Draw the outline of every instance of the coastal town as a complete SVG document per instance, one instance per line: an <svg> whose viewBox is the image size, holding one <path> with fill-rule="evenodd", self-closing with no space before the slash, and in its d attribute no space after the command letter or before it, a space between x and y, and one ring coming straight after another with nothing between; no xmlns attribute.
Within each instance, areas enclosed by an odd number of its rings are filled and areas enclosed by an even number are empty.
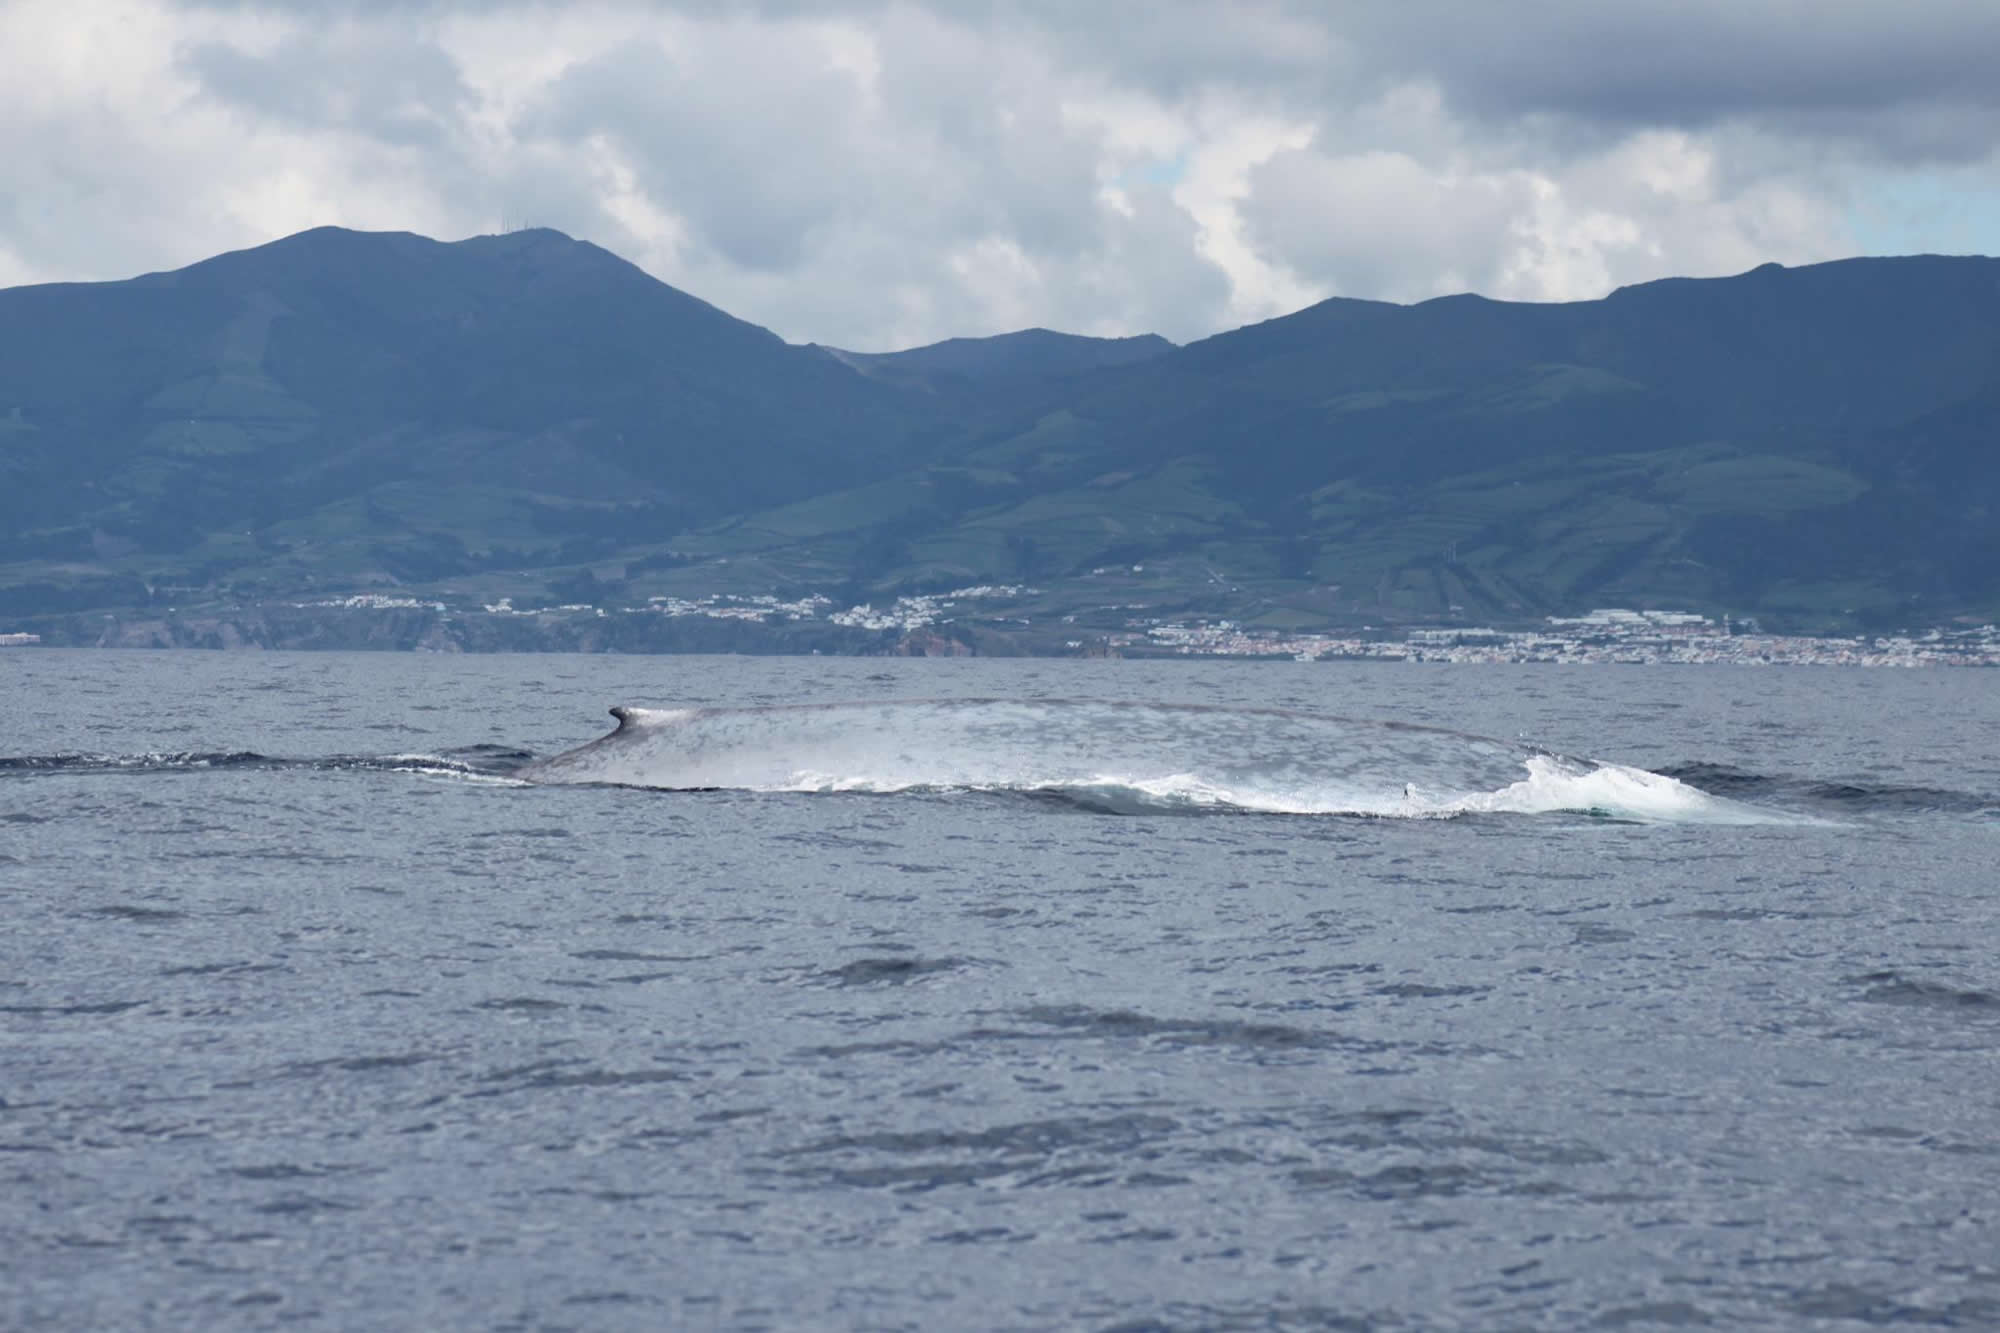
<svg viewBox="0 0 2000 1333"><path fill-rule="evenodd" d="M1278 635L1248 631L1229 623L1162 625L1119 638L1128 650L1142 643L1155 651L1194 656L1287 656L1302 660L1351 659L1454 663L1695 664L1751 666L1816 665L1877 667L2000 666L2000 629L1993 625L1882 637L1819 637L1768 634L1690 614L1606 609L1575 618L1552 618L1539 628L1511 631L1486 628L1423 628L1376 635Z"/></svg>
<svg viewBox="0 0 2000 1333"><path fill-rule="evenodd" d="M1992 624L1873 637L1826 637L1764 633L1755 620L1719 620L1693 612L1602 608L1577 617L1550 617L1531 628L1362 626L1357 632L1290 632L1248 627L1230 619L1213 620L1128 618L1124 627L1107 633L1065 633L1058 651L1075 654L1262 658L1477 663L1820 665L1884 667L2000 666L2000 628ZM979 585L934 595L903 596L881 607L865 604L839 609L823 595L785 601L775 597L654 598L642 611L675 617L702 616L759 622L817 620L852 629L912 634L964 622L1030 629L1035 621L993 604L1031 601L1040 590L1018 585ZM1073 628L1079 617L1067 614L1058 622Z"/></svg>
<svg viewBox="0 0 2000 1333"><path fill-rule="evenodd" d="M1481 663L1889 667L2000 666L2000 627L1990 623L1907 630L1888 635L1820 636L1768 632L1756 621L1669 610L1610 608L1505 627L1404 624L1274 628L1223 616L1160 615L1141 605L1073 610L1026 585L978 585L846 606L828 595L722 594L650 598L634 605L576 603L517 607L509 596L487 601L366 593L310 601L59 621L57 633L0 632L0 647L66 646L331 647L410 648L440 651L527 650L1226 658Z"/></svg>
<svg viewBox="0 0 2000 1333"><path fill-rule="evenodd" d="M721 620L771 627L815 623L888 636L897 642L963 625L1020 636L1026 649L1050 654L1473 663L1820 665L1880 667L2000 666L2000 628L1989 623L1878 636L1833 637L1766 633L1755 620L1720 619L1685 611L1602 608L1577 617L1553 617L1523 628L1362 626L1354 630L1303 632L1257 628L1229 619L1124 617L1117 629L1080 628L1077 614L1058 615L1041 625L1028 611L1042 590L1022 585L976 585L936 594L903 596L882 605L862 604L842 608L824 594L785 599L772 595L651 598L644 605L612 609L577 604L521 611L506 599L479 608L491 615L630 615ZM372 605L447 610L443 603L370 596L342 600L342 606Z"/></svg>

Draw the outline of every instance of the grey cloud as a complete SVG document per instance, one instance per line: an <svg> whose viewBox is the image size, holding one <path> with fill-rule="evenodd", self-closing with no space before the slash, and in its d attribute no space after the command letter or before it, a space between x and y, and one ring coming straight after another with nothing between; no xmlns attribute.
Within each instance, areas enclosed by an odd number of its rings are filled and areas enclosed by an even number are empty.
<svg viewBox="0 0 2000 1333"><path fill-rule="evenodd" d="M1893 148L1904 116L1955 122L1955 133L1929 136L1929 151L1963 151L1967 140L1982 132L1990 138L2000 99L2000 8L1980 0L1908 0L1892 5L1869 0L1679 0L1675 3L1600 3L1595 0L1558 0L1527 11L1512 5L1471 4L1454 7L1365 5L1341 11L1335 21L1378 71L1435 80L1455 107L1475 120L1555 114L1601 125L1705 127L1726 119L1768 119L1801 132L1834 132Z"/></svg>
<svg viewBox="0 0 2000 1333"><path fill-rule="evenodd" d="M853 91L836 72L787 67L783 77L708 59L699 74L652 42L633 42L568 70L551 89L544 105L516 128L532 139L549 137L574 143L598 134L627 150L651 196L692 223L701 239L737 264L756 269L787 268L799 262L811 230L840 208L847 183L842 150L852 144Z"/></svg>
<svg viewBox="0 0 2000 1333"><path fill-rule="evenodd" d="M1109 335L1155 330L1179 341L1206 335L1219 328L1232 291L1225 273L1195 252L1193 221L1159 189L1134 192L1130 217L1114 214L1099 218L1092 243L1061 255L1034 256L1034 270L999 296L945 268L938 249L911 237L877 228L849 227L827 233L806 272L744 272L710 257L696 259L675 281L733 311L768 320L785 333L855 350L887 351L953 336L994 334L1034 325Z"/></svg>
<svg viewBox="0 0 2000 1333"><path fill-rule="evenodd" d="M1504 249L1495 243L1533 202L1525 182L1503 176L1452 180L1427 171L1415 160L1398 154L1368 153L1337 160L1311 150L1293 150L1275 156L1255 172L1247 222L1264 249L1338 293L1407 301L1458 291L1493 288L1504 262Z"/></svg>
<svg viewBox="0 0 2000 1333"><path fill-rule="evenodd" d="M1594 125L1704 127L1729 118L1765 118L1809 132L1844 135L1882 150L1964 156L1993 134L1991 116L2000 106L2000 5L1974 0L1548 0L1530 7L1473 0L1452 4L1409 4L1378 0L1331 6L1316 0L1249 0L1223 7L1205 0L927 0L659 0L627 7L701 18L855 20L879 27L918 15L971 32L1035 40L1066 64L1101 71L1170 100L1219 87L1297 107L1336 108L1368 100L1396 80L1432 79L1460 114L1479 123L1549 115ZM307 16L508 12L532 8L535 0L283 0L257 5ZM243 8L234 0L191 0L198 7ZM1896 126L1906 116L1929 125L1921 134Z"/></svg>
<svg viewBox="0 0 2000 1333"><path fill-rule="evenodd" d="M1250 235L1305 277L1342 294L1409 301L1467 289L1509 299L1572 299L1600 295L1612 286L1675 275L1738 272L1765 261L1808 262L1840 253L1843 234L1838 196L1810 172L1770 160L1772 145L1654 130L1554 167L1511 159L1490 161L1478 152L1447 152L1426 160L1393 153L1353 153L1316 146L1275 156L1255 173L1244 213ZM1741 169L1742 159L1767 158L1762 171Z"/></svg>
<svg viewBox="0 0 2000 1333"><path fill-rule="evenodd" d="M566 71L516 129L528 140L575 144L598 137L623 150L650 197L691 224L699 241L743 268L777 271L798 265L829 235L854 226L880 231L920 255L990 235L1006 235L1036 254L1062 254L1093 243L1094 155L1061 121L1051 94L959 33L922 25L883 30L886 58L876 88L864 91L852 73L828 67L823 52L784 32L725 29L707 34L698 52L677 53L649 40L633 41Z"/></svg>
<svg viewBox="0 0 2000 1333"><path fill-rule="evenodd" d="M1289 89L1350 83L1357 74L1345 57L1346 43L1326 6L1307 0L1238 0L1226 6L1208 0L818 0L610 0L599 9L718 21L855 21L876 29L921 21L993 37L1041 42L1080 65L1139 83L1162 96L1179 97L1219 84L1244 89ZM546 0L169 0L184 9L214 12L284 14L315 22L509 14L548 8Z"/></svg>
<svg viewBox="0 0 2000 1333"><path fill-rule="evenodd" d="M1391 0L1247 0L1225 7L1203 0L860 0L632 0L622 8L711 19L857 19L874 24L893 14L918 12L974 31L1043 33L1096 66L1144 75L1183 88L1217 80L1346 83L1369 69L1440 78L1468 103L1511 113L1537 110L1678 118L1774 106L1875 107L1935 99L2000 103L2000 83L1990 76L2000 44L2000 9L1984 0L1551 0L1527 6L1476 0L1414 4ZM178 0L184 8L287 13L309 18L382 17L523 11L541 7L545 0Z"/></svg>
<svg viewBox="0 0 2000 1333"><path fill-rule="evenodd" d="M1057 276L1053 306L1059 326L1094 333L1115 335L1151 330L1182 342L1209 335L1221 325L1231 297L1230 281L1222 269L1197 254L1195 222L1159 187L1143 187L1128 192L1132 215L1104 220L1101 246Z"/></svg>
<svg viewBox="0 0 2000 1333"><path fill-rule="evenodd" d="M582 11L530 0L162 0L190 35L172 69L199 92L148 127L76 101L53 119L0 127L12 209L0 208L0 250L41 271L114 273L200 254L332 204L340 221L482 231L504 220L555 226L638 259L662 277L784 334L869 348L1030 324L1187 337L1317 290L1414 299L1454 286L1533 295L1652 275L1839 254L1842 209L1887 171L1993 160L2000 119L2000 7L1952 1L1547 0L1534 6L1303 0L823 0L604 0ZM858 65L830 57L826 29L844 23L870 48Z"/></svg>
<svg viewBox="0 0 2000 1333"><path fill-rule="evenodd" d="M4 204L0 204L0 250L9 251L39 276L55 280L112 278L195 261L213 251L191 237L188 179L208 164L197 154L167 154L132 142L114 111L104 109L85 115L0 116L0 162L5 164Z"/></svg>
<svg viewBox="0 0 2000 1333"><path fill-rule="evenodd" d="M1162 326L1179 335L1209 331L1227 298L1226 276L1195 252L1192 223L1162 195L1118 217L1098 200L1099 144L1063 120L1064 75L1026 42L1001 42L920 9L885 9L867 31L881 62L867 88L854 71L833 67L811 25L681 24L616 44L564 69L507 122L505 151L483 161L462 129L474 99L447 55L425 41L371 74L363 47L402 28L349 5L342 23L303 22L269 54L253 56L218 41L186 51L180 64L214 97L246 114L301 128L341 129L418 150L424 179L476 228L502 218L547 224L650 259L665 278L791 335L878 346L901 335L921 340L989 326L995 317L1133 332ZM598 149L608 145L640 195L686 229L666 252L610 205ZM417 107L437 131L420 137L365 110L400 103ZM1018 253L1025 268L1013 288L979 266L993 254ZM674 12L744 13L747 6L678 6Z"/></svg>
<svg viewBox="0 0 2000 1333"><path fill-rule="evenodd" d="M406 33L364 29L292 35L266 54L254 55L222 42L197 43L180 53L180 66L211 95L242 110L296 126L351 129L391 145L438 146L470 98L452 59L432 42L410 39Z"/></svg>

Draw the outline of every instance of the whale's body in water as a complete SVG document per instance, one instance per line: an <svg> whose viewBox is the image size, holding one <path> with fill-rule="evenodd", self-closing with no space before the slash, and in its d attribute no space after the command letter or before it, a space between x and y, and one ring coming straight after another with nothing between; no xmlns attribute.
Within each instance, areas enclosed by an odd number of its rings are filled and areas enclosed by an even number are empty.
<svg viewBox="0 0 2000 1333"><path fill-rule="evenodd" d="M1078 700L965 698L791 705L759 708L611 709L619 727L605 737L527 767L519 776L538 783L593 783L655 788L817 792L980 791L1055 797L1090 807L1137 813L1191 810L1395 817L1574 811L1646 820L1756 823L1776 816L1641 769L1564 757L1537 747L1409 723L1347 719L1283 710Z"/></svg>

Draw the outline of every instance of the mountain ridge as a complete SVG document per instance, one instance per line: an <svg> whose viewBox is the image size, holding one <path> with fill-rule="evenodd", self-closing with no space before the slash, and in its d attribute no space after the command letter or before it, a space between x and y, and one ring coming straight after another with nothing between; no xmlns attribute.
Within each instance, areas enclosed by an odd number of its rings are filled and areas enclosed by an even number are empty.
<svg viewBox="0 0 2000 1333"><path fill-rule="evenodd" d="M1067 375L1114 366L1133 364L1173 351L1177 345L1154 333L1112 338L1095 338L1036 327L985 337L956 337L908 349L884 353L865 353L829 348L830 353L866 372L892 371L914 376L957 376L970 380Z"/></svg>
<svg viewBox="0 0 2000 1333"><path fill-rule="evenodd" d="M1970 255L1869 258L1634 284L1589 302L1521 303L1462 293L1409 305L1339 298L1178 347L1152 335L1102 340L1037 328L877 354L795 344L657 280L603 248L542 229L457 241L322 228L131 280L0 289L0 611L9 617L386 589L473 600L822 593L856 601L996 582L1048 584L1047 611L1107 604L1236 616L1259 623L1533 617L1606 604L1682 605L1816 627L1993 613L2000 601L1993 518L2000 510L2000 261Z"/></svg>

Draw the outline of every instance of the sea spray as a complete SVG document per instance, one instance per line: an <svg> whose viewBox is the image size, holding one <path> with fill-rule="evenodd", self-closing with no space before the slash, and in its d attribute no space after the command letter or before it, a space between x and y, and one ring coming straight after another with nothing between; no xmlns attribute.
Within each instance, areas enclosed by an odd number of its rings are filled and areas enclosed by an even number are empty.
<svg viewBox="0 0 2000 1333"><path fill-rule="evenodd" d="M1476 814L1582 812L1643 821L1761 823L1782 817L1644 770L1555 755L1534 746L1393 721L1358 720L1283 710L1071 700L951 699L803 705L740 709L613 709L620 726L611 735L527 768L520 776L542 783L590 783L659 788L810 792L976 791L1056 798L1087 808L1129 813L1192 811L1434 818Z"/></svg>

